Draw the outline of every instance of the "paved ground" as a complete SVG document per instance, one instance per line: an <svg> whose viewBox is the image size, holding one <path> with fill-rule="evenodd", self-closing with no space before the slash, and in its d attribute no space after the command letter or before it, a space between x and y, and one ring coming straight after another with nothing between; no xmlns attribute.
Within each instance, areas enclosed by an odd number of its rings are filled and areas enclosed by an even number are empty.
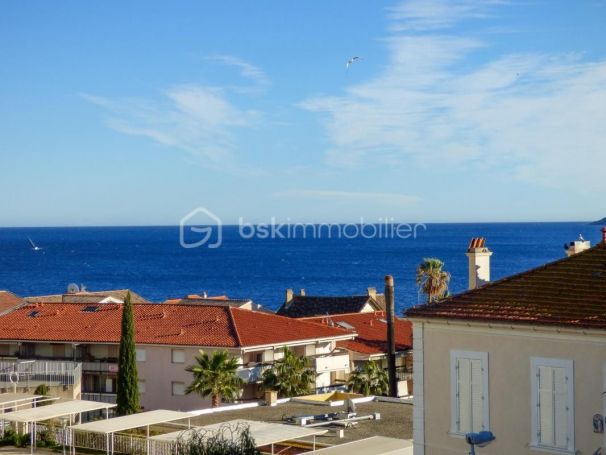
<svg viewBox="0 0 606 455"><path fill-rule="evenodd" d="M384 436L403 439L412 439L412 406L408 404L381 402L370 402L356 405L358 416L367 415L377 412L381 414L381 418L378 422L373 420L360 422L353 428L345 429L345 437L340 439L330 434L318 437L318 442L329 444L338 444L354 440L362 439L372 436ZM333 407L310 405L289 402L275 407L263 406L235 411L222 412L200 416L192 420L192 424L202 426L237 419L244 419L280 423L288 416L301 415L313 415L341 411L344 407Z"/></svg>
<svg viewBox="0 0 606 455"><path fill-rule="evenodd" d="M18 448L11 446L0 446L0 455L21 455L30 454L30 448ZM36 454L43 455L55 453L46 449L36 449Z"/></svg>

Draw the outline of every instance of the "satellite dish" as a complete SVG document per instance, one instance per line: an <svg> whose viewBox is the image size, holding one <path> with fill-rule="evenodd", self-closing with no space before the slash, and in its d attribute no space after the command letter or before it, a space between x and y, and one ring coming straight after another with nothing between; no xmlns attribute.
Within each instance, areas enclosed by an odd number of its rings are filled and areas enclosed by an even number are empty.
<svg viewBox="0 0 606 455"><path fill-rule="evenodd" d="M67 293L70 294L74 294L80 292L80 290L79 286L75 283L70 283L67 288Z"/></svg>

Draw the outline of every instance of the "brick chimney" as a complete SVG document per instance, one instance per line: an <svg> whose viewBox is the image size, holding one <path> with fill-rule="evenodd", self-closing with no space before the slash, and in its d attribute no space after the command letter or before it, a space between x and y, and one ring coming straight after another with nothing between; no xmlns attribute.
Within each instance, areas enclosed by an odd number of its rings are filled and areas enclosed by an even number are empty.
<svg viewBox="0 0 606 455"><path fill-rule="evenodd" d="M601 229L602 235L602 243L606 244L606 227L604 227Z"/></svg>
<svg viewBox="0 0 606 455"><path fill-rule="evenodd" d="M468 258L469 270L468 269L469 283L469 290L474 289L483 285L490 281L490 257L492 253L485 245L487 239L480 237L476 238L472 238L466 254Z"/></svg>
<svg viewBox="0 0 606 455"><path fill-rule="evenodd" d="M579 234L579 239L568 243L564 245L564 248L567 256L569 257L573 255L586 250L591 247L590 241L586 240Z"/></svg>

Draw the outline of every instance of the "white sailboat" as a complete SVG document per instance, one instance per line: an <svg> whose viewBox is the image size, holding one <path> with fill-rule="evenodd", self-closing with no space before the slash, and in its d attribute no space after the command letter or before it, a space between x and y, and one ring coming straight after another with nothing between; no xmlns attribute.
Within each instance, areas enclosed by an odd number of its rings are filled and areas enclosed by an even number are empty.
<svg viewBox="0 0 606 455"><path fill-rule="evenodd" d="M28 239L31 245L32 249L32 250L37 251L42 250L42 248L38 246L34 243L30 237L28 237Z"/></svg>

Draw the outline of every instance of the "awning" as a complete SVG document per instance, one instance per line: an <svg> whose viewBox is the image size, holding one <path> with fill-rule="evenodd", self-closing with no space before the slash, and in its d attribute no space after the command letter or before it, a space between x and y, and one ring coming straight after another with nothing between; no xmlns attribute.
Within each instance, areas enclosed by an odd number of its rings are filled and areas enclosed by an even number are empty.
<svg viewBox="0 0 606 455"><path fill-rule="evenodd" d="M90 432L95 433L109 434L136 428L147 427L154 425L191 418L195 416L190 413L167 410L154 410L135 414L103 420L99 420L69 427L73 430Z"/></svg>
<svg viewBox="0 0 606 455"><path fill-rule="evenodd" d="M2 419L9 421L26 423L37 422L57 418L74 415L87 412L111 408L117 406L113 404L82 400L67 401L11 412L2 415Z"/></svg>
<svg viewBox="0 0 606 455"><path fill-rule="evenodd" d="M5 393L0 395L0 409L4 410L4 409L8 407L12 407L26 404L31 403L35 400L44 397L41 395L35 395L24 393Z"/></svg>
<svg viewBox="0 0 606 455"><path fill-rule="evenodd" d="M322 449L310 453L322 455L413 455L413 445L411 440L407 440L392 438L377 436L365 439L351 442Z"/></svg>

